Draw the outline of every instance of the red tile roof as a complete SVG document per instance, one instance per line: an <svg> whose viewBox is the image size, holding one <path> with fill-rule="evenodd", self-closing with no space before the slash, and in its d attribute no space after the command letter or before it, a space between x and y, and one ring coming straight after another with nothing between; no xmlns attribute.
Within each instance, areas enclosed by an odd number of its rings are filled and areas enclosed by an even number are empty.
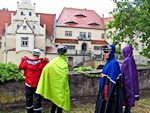
<svg viewBox="0 0 150 113"><path fill-rule="evenodd" d="M91 44L108 44L108 42L101 40L91 40Z"/></svg>
<svg viewBox="0 0 150 113"><path fill-rule="evenodd" d="M106 17L108 18L104 18L104 22L105 24L109 22L109 21L113 21L114 19L114 17Z"/></svg>
<svg viewBox="0 0 150 113"><path fill-rule="evenodd" d="M46 29L48 37L49 36L53 36L53 31L54 29L53 28L54 24L55 14L49 14L37 13L40 14L40 23L43 27L45 23L46 25Z"/></svg>
<svg viewBox="0 0 150 113"><path fill-rule="evenodd" d="M92 10L83 9L69 8L63 8L63 9L59 17L57 22L57 26L75 27L91 28L102 29L102 25L104 25L103 19L94 11ZM68 22L73 22L71 21L78 23L76 24L64 24ZM93 23L100 24L98 25L88 25L90 24ZM80 16L76 16L79 15L83 15L82 17Z"/></svg>
<svg viewBox="0 0 150 113"><path fill-rule="evenodd" d="M57 47L46 47L46 53L57 53Z"/></svg>
<svg viewBox="0 0 150 113"><path fill-rule="evenodd" d="M55 39L55 43L69 43L78 44L78 40L74 39Z"/></svg>
<svg viewBox="0 0 150 113"><path fill-rule="evenodd" d="M0 36L3 36L3 29L5 29L5 23L8 23L9 26L11 23L11 12L16 13L13 11L0 11Z"/></svg>
<svg viewBox="0 0 150 113"><path fill-rule="evenodd" d="M37 13L37 15L40 14L40 23L43 27L45 23L46 25L47 35L51 36L52 38L53 34L53 28L54 22L55 14L49 14ZM5 29L5 23L8 22L8 27L11 23L11 12L13 12L15 16L16 12L17 11L0 11L0 36L4 35L3 34L3 29Z"/></svg>

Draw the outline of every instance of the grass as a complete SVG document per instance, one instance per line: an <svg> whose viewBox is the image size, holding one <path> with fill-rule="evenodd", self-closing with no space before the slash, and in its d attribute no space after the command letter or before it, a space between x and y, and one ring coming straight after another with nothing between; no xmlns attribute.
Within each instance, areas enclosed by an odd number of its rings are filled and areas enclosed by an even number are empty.
<svg viewBox="0 0 150 113"><path fill-rule="evenodd" d="M141 100L136 102L136 106L133 108L132 109L131 113L150 113L150 98L146 98L148 99L141 99ZM70 112L63 111L63 113L94 113L95 107L95 105L91 106L81 106L76 108L72 108ZM26 111L24 110L25 109L12 111L4 109L0 109L0 113L26 113ZM50 113L50 108L46 108L41 112L44 113Z"/></svg>

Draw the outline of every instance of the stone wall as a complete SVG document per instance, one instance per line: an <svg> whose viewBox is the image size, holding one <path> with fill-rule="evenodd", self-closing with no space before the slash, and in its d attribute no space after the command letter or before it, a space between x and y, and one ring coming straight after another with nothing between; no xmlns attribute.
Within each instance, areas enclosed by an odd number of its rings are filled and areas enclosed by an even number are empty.
<svg viewBox="0 0 150 113"><path fill-rule="evenodd" d="M71 73L69 74L69 78L71 97L71 104L72 106L87 105L95 104L98 91L99 87L99 78L88 77L88 76L81 74ZM14 106L18 104L19 103L25 103L24 90L24 81L14 82L16 81L11 81L3 84L0 84L0 108L2 107L6 107L7 105L12 106ZM148 90L150 91L150 67L146 67L148 68L140 68L138 69L139 75L139 83L140 89L141 91ZM101 72L90 72L90 73L94 74L98 74Z"/></svg>
<svg viewBox="0 0 150 113"><path fill-rule="evenodd" d="M138 68L139 84L140 90L150 90L150 67L141 67L143 68ZM149 95L150 95L150 94L149 93Z"/></svg>

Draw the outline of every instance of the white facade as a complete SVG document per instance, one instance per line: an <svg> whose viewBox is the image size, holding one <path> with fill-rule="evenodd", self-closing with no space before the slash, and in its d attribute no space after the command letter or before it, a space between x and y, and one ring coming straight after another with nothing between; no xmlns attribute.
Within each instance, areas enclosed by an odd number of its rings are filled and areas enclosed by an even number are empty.
<svg viewBox="0 0 150 113"><path fill-rule="evenodd" d="M23 56L32 56L32 52L34 48L38 48L42 50L43 54L42 53L42 58L45 54L44 55L46 44L46 25L43 26L43 28L40 24L40 15L37 16L35 12L35 6L32 6L31 1L32 0L22 0L22 3L17 5L17 10L15 16L12 12L11 15L11 24L8 26L7 22L5 25L5 33L3 37L2 38L2 43L5 43L3 44L2 45L2 49L4 52L4 61L2 61L6 63L11 62L18 64L18 60L19 58L19 63ZM22 54L23 52L21 51L28 51L27 54ZM8 51L11 50L13 49L16 51Z"/></svg>

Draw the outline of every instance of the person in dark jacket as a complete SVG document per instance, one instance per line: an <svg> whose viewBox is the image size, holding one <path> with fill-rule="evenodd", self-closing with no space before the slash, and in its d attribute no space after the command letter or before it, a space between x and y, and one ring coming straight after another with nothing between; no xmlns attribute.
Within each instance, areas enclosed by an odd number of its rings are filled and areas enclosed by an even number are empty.
<svg viewBox="0 0 150 113"><path fill-rule="evenodd" d="M139 100L139 88L138 73L136 66L135 61L132 55L132 47L130 46L126 46L122 51L125 58L125 59L121 67L122 79L123 87L122 91L123 89L123 106L125 106L125 110L124 113L130 113L131 107L134 107L135 105L135 100Z"/></svg>
<svg viewBox="0 0 150 113"><path fill-rule="evenodd" d="M33 59L30 59L26 56L23 58L19 66L20 71L21 70L24 70L25 82L25 89L26 105L27 113L41 113L42 108L41 103L42 97L38 94L35 93L37 85L38 85L38 82L41 75L42 70L47 63L48 63L48 59L44 58L39 58L40 54L40 50L38 49L34 49L32 53L33 53ZM34 97L34 106L33 103L33 95Z"/></svg>
<svg viewBox="0 0 150 113"><path fill-rule="evenodd" d="M96 104L95 113L122 113L122 95L121 78L121 73L119 64L115 58L114 59L115 47L114 45L105 45L103 49L104 51L104 57L107 61L107 62L104 67L101 73L101 75L99 85L99 91Z"/></svg>

